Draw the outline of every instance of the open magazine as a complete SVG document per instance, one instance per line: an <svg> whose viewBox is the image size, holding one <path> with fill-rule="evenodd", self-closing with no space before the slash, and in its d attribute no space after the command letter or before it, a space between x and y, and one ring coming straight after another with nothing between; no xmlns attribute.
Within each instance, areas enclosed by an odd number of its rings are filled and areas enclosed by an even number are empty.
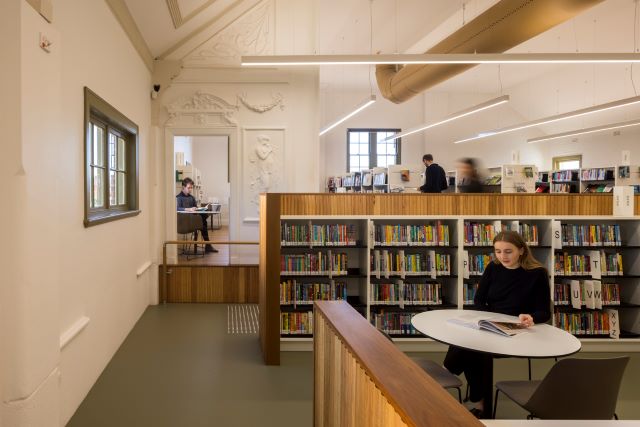
<svg viewBox="0 0 640 427"><path fill-rule="evenodd" d="M483 319L476 321L472 321L459 318L455 318L447 320L451 323L457 324L461 326L468 327L475 329L483 329L503 336L510 337L527 331L527 327L521 323L517 322L501 321L494 319Z"/></svg>

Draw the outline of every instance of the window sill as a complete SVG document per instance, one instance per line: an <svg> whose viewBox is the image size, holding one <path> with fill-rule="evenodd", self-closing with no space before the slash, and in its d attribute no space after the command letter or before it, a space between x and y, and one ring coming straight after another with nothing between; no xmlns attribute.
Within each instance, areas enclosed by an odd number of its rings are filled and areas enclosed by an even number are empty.
<svg viewBox="0 0 640 427"><path fill-rule="evenodd" d="M122 219L130 217L136 216L142 211L138 210L130 210L128 211L120 211L102 212L93 214L89 217L84 219L84 224L85 228Z"/></svg>

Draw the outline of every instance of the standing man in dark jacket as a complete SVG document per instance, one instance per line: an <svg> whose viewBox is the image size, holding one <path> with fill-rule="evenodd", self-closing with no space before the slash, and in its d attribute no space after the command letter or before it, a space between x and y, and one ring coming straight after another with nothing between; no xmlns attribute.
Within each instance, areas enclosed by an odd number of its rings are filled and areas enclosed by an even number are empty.
<svg viewBox="0 0 640 427"><path fill-rule="evenodd" d="M423 156L423 163L426 167L425 174L425 183L420 188L421 192L426 193L440 193L448 187L446 174L443 168L437 164L433 162L433 157L430 153Z"/></svg>
<svg viewBox="0 0 640 427"><path fill-rule="evenodd" d="M197 205L196 200L191 193L193 189L194 182L191 178L187 177L182 180L182 190L176 197L177 211L196 211ZM209 238L207 226L207 214L201 214L202 222L201 234L205 241L209 241ZM219 252L211 244L205 244L205 252Z"/></svg>

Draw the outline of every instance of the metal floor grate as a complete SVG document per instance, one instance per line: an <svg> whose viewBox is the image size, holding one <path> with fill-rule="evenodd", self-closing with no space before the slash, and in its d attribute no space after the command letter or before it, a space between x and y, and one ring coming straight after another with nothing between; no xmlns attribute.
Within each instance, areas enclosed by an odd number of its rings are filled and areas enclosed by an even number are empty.
<svg viewBox="0 0 640 427"><path fill-rule="evenodd" d="M257 304L229 304L227 307L227 325L228 327L227 334L257 334L258 332L259 325L258 321L259 309Z"/></svg>

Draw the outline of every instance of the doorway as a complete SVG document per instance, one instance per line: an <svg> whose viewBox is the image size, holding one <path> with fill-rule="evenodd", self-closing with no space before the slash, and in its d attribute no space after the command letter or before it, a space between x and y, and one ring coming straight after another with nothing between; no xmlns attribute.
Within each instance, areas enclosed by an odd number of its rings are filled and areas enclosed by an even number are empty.
<svg viewBox="0 0 640 427"><path fill-rule="evenodd" d="M192 194L198 206L206 206L207 210L199 215L206 223L206 227L198 232L199 238L208 237L210 241L229 241L229 220L231 216L230 189L230 154L229 137L225 135L177 135L173 137L174 155L175 195L179 194L182 190L182 180L190 177L193 181ZM201 246L200 254L192 254L193 250L181 251L178 255L178 263L183 264L216 265L229 265L229 249L227 245L213 245L217 252L205 252Z"/></svg>

